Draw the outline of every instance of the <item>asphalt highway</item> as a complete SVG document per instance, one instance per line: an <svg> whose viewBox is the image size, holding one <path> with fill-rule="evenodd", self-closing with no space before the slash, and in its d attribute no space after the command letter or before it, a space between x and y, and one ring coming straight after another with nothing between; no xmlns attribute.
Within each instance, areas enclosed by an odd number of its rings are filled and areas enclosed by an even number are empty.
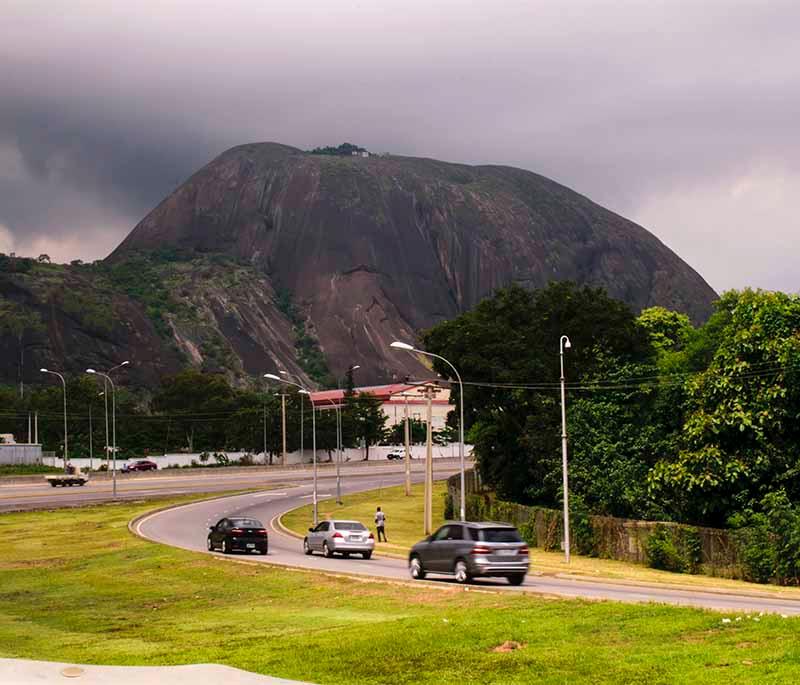
<svg viewBox="0 0 800 685"><path fill-rule="evenodd" d="M117 500L131 500L188 494L221 492L272 487L284 484L295 485L312 481L312 468L289 468L271 467L267 469L254 467L246 470L238 469L229 473L224 469L160 471L156 473L119 474L117 478ZM0 482L0 512L78 506L112 500L112 483L110 479L93 479L84 486L62 487L51 487L42 476L25 482ZM374 476L379 483L385 474L403 474L404 464L395 462L378 461L364 464L351 462L341 467L342 482ZM335 468L328 464L323 464L317 469L320 488L335 488ZM413 460L412 470L422 473L425 464L420 460ZM447 464L452 466L457 460L436 459L435 469Z"/></svg>
<svg viewBox="0 0 800 685"><path fill-rule="evenodd" d="M136 533L150 540L186 549L206 553L207 528L224 516L241 515L259 519L269 527L270 551L268 557L235 555L257 563L266 563L360 576L369 576L393 580L409 580L405 560L378 556L366 561L356 557L326 559L319 555L307 556L303 554L301 540L283 533L276 522L282 513L311 502L311 485L306 481L296 482L290 487L227 497L187 505L152 514L138 521L134 527ZM511 587L503 580L475 580L474 587L509 592L529 592L564 597L613 600L628 602L652 602L699 607L732 612L758 612L800 615L800 602L758 593L736 594L725 592L695 591L663 587L578 580L556 576L540 576L531 574L521 587ZM344 480L343 494L403 483L402 471L373 473ZM325 501L335 496L335 481L325 479L319 486L320 512L325 512ZM438 464L435 478L443 478L456 472L456 464ZM440 580L415 581L435 589L453 581L443 576ZM391 541L391 511L387 511L387 533ZM414 481L419 482L424 476L419 470L413 474ZM372 521L363 521L371 527Z"/></svg>

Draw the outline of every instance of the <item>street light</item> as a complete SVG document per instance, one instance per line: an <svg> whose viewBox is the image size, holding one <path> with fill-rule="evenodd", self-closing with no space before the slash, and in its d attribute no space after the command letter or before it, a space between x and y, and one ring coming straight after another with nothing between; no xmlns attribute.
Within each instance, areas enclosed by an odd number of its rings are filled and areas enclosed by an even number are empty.
<svg viewBox="0 0 800 685"><path fill-rule="evenodd" d="M464 452L464 397L463 386L460 375L454 365L442 356L429 352L418 349L407 343L399 341L395 341L391 343L390 347L397 349L416 353L435 358L445 362L454 372L458 381L460 390L460 410L459 433L460 484L460 520L465 521L466 519L465 510L466 506L465 499L465 475Z"/></svg>
<svg viewBox="0 0 800 685"><path fill-rule="evenodd" d="M103 384L104 389L102 393L100 393L104 398L104 406L105 428L106 439L105 444L106 468L108 465L109 434L108 409L108 403L107 399L108 395L108 387L106 379L104 377ZM130 363L127 359L109 369L106 373L110 375L114 371L119 368L126 366Z"/></svg>
<svg viewBox="0 0 800 685"><path fill-rule="evenodd" d="M315 410L310 391L305 388L300 384L286 379L273 374L263 374L265 378L296 387L299 389L299 393L307 395L312 409L312 440L313 462L313 522L315 526L318 522L317 471L316 439ZM301 441L302 439L302 422L301 424ZM286 372L280 372L287 376ZM302 398L301 400L301 409L302 407Z"/></svg>
<svg viewBox="0 0 800 685"><path fill-rule="evenodd" d="M341 416L339 407L334 400L326 398L326 401L332 405L335 411L336 417L337 460L336 463L336 488L337 492L336 499L337 504L341 505L341 482L340 467L342 452Z"/></svg>
<svg viewBox="0 0 800 685"><path fill-rule="evenodd" d="M110 376L91 368L87 368L85 373L101 376L104 380L104 386L106 381L110 384L112 393L112 496L115 500L117 495L116 472L116 459L117 449L116 432L115 409L115 387L113 381ZM119 366L125 365L121 363Z"/></svg>
<svg viewBox="0 0 800 685"><path fill-rule="evenodd" d="M301 398L300 405L300 454L301 464L304 453L304 416L303 403ZM303 387L299 382L299 376L293 375L284 370L280 370L279 373L287 378L293 378L297 381L296 385L301 388ZM271 373L271 378L280 382L284 382L284 379L278 377Z"/></svg>
<svg viewBox="0 0 800 685"><path fill-rule="evenodd" d="M67 471L68 455L67 415L66 386L65 379L61 373L49 370L41 367L40 372L58 376L62 383L63 389L63 409L64 431L64 451L63 455L64 467L65 472Z"/></svg>
<svg viewBox="0 0 800 685"><path fill-rule="evenodd" d="M571 349L571 343L569 339L566 335L562 335L560 339L560 367L562 434L562 468L563 490L563 518L565 562L570 563L570 543L569 520L568 488L567 445L565 402L564 348Z"/></svg>

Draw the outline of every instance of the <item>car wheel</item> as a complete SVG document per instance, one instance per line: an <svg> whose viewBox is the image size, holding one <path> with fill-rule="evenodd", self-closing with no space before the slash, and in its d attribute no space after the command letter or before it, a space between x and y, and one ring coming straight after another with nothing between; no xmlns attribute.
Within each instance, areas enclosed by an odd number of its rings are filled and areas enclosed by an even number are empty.
<svg viewBox="0 0 800 685"><path fill-rule="evenodd" d="M327 558L328 558L332 557L332 553L329 548L327 542L323 542L323 556Z"/></svg>
<svg viewBox="0 0 800 685"><path fill-rule="evenodd" d="M207 539L207 547L208 551L214 551L214 548L210 537L208 538Z"/></svg>
<svg viewBox="0 0 800 685"><path fill-rule="evenodd" d="M420 580L425 579L426 573L422 564L420 557L415 555L416 556L412 557L409 563L409 572L412 578L416 580Z"/></svg>
<svg viewBox="0 0 800 685"><path fill-rule="evenodd" d="M348 558L350 557L350 553L349 552L346 552L342 553L342 556L347 559Z"/></svg>
<svg viewBox="0 0 800 685"><path fill-rule="evenodd" d="M522 584L524 580L525 576L524 574L513 574L506 577L510 585L514 586L518 586Z"/></svg>
<svg viewBox="0 0 800 685"><path fill-rule="evenodd" d="M363 552L362 555L363 559L368 560L371 558L372 554L371 550L366 552Z"/></svg>
<svg viewBox="0 0 800 685"><path fill-rule="evenodd" d="M268 547L264 547L261 551L260 554L266 556L268 553Z"/></svg>
<svg viewBox="0 0 800 685"><path fill-rule="evenodd" d="M231 550L226 539L223 539L222 546L222 552L223 554L227 554L231 553Z"/></svg>
<svg viewBox="0 0 800 685"><path fill-rule="evenodd" d="M468 583L471 579L470 573L466 564L463 560L459 559L455 564L454 569L454 574L455 578L458 583L463 584Z"/></svg>
<svg viewBox="0 0 800 685"><path fill-rule="evenodd" d="M311 548L307 539L304 539L303 544L303 548L304 554L308 555L312 555L313 551Z"/></svg>

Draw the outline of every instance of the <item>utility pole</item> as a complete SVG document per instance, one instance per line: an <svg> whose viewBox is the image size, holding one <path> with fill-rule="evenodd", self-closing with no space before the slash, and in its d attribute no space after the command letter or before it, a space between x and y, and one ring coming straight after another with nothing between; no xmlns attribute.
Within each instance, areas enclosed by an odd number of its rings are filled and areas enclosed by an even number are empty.
<svg viewBox="0 0 800 685"><path fill-rule="evenodd" d="M266 465L267 457L267 444L266 421L266 400L263 407L263 446L264 462Z"/></svg>
<svg viewBox="0 0 800 685"><path fill-rule="evenodd" d="M405 443L405 496L411 496L411 481L410 458L410 435L409 416L408 397L407 393L404 393L405 401L404 433Z"/></svg>
<svg viewBox="0 0 800 685"><path fill-rule="evenodd" d="M39 444L38 433L38 412L37 410L34 414L34 444Z"/></svg>
<svg viewBox="0 0 800 685"><path fill-rule="evenodd" d="M434 393L433 387L429 386L425 388L424 396L427 398L427 440L426 463L425 477L424 530L424 535L430 535L432 531L432 499L433 477L432 424L432 401Z"/></svg>
<svg viewBox="0 0 800 685"><path fill-rule="evenodd" d="M31 426L31 415L29 411L28 416L28 444L31 444L32 433Z"/></svg>
<svg viewBox="0 0 800 685"><path fill-rule="evenodd" d="M560 366L561 374L560 378L561 392L562 444L563 516L564 542L565 562L570 564L570 539L569 516L568 487L568 454L565 407L565 386L564 363L564 348L571 348L571 343L568 337L564 335L560 339Z"/></svg>
<svg viewBox="0 0 800 685"><path fill-rule="evenodd" d="M281 466L286 466L286 456L287 452L286 441L286 394L281 392L282 418L282 447Z"/></svg>
<svg viewBox="0 0 800 685"><path fill-rule="evenodd" d="M90 461L89 470L91 471L93 468L93 438L92 415L92 405L90 399L89 408L89 445Z"/></svg>

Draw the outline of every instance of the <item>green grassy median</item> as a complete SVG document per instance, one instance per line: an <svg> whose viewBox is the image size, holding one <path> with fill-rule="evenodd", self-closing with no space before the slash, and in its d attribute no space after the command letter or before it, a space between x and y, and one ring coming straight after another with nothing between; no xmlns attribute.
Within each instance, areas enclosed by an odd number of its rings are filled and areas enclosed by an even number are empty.
<svg viewBox="0 0 800 685"><path fill-rule="evenodd" d="M796 682L800 677L800 649L797 642L798 621L769 616L724 620L721 614L679 608L545 599L516 593L484 593L449 585L403 584L343 578L242 563L242 557L220 558L178 550L140 540L128 533L127 522L154 505L139 503L0 515L0 656L105 664L174 664L214 662L263 673L321 683L735 683ZM517 642L522 648L504 652L503 643Z"/></svg>
<svg viewBox="0 0 800 685"><path fill-rule="evenodd" d="M347 495L343 500L343 505L337 505L334 498L324 499L318 503L319 519L334 518L358 520L365 524L370 530L375 531L374 516L377 506L381 506L386 515L386 532L389 543L376 543L376 550L405 555L412 545L425 537L423 529L423 509L424 505L423 486L415 483L411 496L406 497L404 486L396 486ZM302 535L313 523L313 505L306 505L288 513L282 517L282 523L290 530ZM445 481L434 482L432 518L435 530L444 520L444 495L446 491Z"/></svg>

